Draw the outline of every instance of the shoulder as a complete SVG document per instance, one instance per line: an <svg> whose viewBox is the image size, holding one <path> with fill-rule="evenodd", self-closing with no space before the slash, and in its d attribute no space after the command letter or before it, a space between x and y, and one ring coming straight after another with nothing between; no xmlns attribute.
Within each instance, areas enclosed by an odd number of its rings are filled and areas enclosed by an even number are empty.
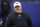
<svg viewBox="0 0 40 27"><path fill-rule="evenodd" d="M23 12L23 15L28 18L30 19L30 16L28 12Z"/></svg>
<svg viewBox="0 0 40 27"><path fill-rule="evenodd" d="M27 16L29 16L29 13L28 12L24 12L23 10L23 14Z"/></svg>
<svg viewBox="0 0 40 27"><path fill-rule="evenodd" d="M12 18L14 14L14 12L11 12L8 16L7 18L12 19Z"/></svg>

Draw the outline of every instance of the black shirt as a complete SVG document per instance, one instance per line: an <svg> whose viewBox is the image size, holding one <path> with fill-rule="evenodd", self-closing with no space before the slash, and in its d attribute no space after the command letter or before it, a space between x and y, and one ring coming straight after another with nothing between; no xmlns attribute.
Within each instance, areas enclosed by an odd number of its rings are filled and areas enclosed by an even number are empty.
<svg viewBox="0 0 40 27"><path fill-rule="evenodd" d="M11 27L9 26L14 27L27 27L28 24L28 27L33 27L31 20L28 14L25 12L20 13L20 15L14 12L15 13L10 14L7 19L5 25L5 27ZM18 17L19 16L21 17Z"/></svg>

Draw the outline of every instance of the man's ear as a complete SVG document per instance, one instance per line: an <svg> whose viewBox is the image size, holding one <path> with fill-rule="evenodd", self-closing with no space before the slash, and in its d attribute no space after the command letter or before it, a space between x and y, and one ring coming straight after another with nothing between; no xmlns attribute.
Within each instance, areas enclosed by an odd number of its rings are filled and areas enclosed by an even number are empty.
<svg viewBox="0 0 40 27"><path fill-rule="evenodd" d="M22 5L21 8L22 10Z"/></svg>

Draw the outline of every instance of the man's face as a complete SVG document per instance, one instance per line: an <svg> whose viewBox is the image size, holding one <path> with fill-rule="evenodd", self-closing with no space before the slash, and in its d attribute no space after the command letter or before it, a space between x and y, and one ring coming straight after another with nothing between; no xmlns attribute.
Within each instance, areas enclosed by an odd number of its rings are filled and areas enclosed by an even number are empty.
<svg viewBox="0 0 40 27"><path fill-rule="evenodd" d="M14 9L15 12L20 12L22 8L21 6L15 6Z"/></svg>

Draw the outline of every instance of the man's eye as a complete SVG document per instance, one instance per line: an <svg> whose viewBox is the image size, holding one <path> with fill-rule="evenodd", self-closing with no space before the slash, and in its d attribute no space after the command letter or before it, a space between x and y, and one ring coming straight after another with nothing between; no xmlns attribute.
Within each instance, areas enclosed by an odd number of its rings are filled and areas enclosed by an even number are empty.
<svg viewBox="0 0 40 27"><path fill-rule="evenodd" d="M15 8L17 8L16 6Z"/></svg>

